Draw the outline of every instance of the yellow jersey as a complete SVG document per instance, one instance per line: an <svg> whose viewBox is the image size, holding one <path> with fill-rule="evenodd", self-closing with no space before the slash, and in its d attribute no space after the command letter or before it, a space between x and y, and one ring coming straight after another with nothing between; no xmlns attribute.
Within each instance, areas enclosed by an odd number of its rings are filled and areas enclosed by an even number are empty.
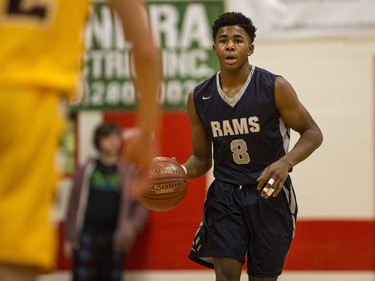
<svg viewBox="0 0 375 281"><path fill-rule="evenodd" d="M85 23L88 17L90 0L0 0L0 85L12 84L46 88L64 93L68 96L72 96L75 92L81 67L81 56L83 49L83 36Z"/></svg>

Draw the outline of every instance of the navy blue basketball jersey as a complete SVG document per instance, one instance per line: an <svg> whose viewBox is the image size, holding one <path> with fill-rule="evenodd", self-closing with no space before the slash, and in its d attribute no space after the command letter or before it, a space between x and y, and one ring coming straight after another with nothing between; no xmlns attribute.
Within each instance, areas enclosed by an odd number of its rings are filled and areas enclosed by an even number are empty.
<svg viewBox="0 0 375 281"><path fill-rule="evenodd" d="M290 137L290 131L282 119L275 105L275 79L276 75L266 70L253 67L246 82L237 94L232 98L225 95L220 86L219 73L200 84L194 90L194 103L197 114L206 129L208 135L211 139L213 144L214 177L219 180L241 185L254 184L262 171L266 167L286 154L288 150Z"/></svg>

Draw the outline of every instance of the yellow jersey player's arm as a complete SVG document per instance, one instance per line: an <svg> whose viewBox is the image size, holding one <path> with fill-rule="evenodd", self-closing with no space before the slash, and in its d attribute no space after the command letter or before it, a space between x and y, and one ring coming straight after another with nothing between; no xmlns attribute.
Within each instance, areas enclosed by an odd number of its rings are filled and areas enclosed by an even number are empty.
<svg viewBox="0 0 375 281"><path fill-rule="evenodd" d="M146 137L150 137L158 126L158 100L161 78L161 72L159 52L154 42L149 25L147 14L142 0L109 0L121 20L124 32L132 45L134 58L135 68L137 75L135 82L137 93L141 95L138 111L138 124Z"/></svg>
<svg viewBox="0 0 375 281"><path fill-rule="evenodd" d="M132 50L134 66L137 77L133 80L138 97L138 102L136 126L140 129L140 133L127 141L124 152L125 158L136 163L141 164L142 168L133 179L129 190L132 196L136 197L143 191L147 181L148 171L152 164L152 158L158 153L159 149L158 137L159 131L159 110L158 101L161 78L161 72L160 59L158 49L153 39L149 25L147 13L144 4L142 0L109 0L118 16L121 21L125 35L132 45ZM155 132L157 139L152 139Z"/></svg>
<svg viewBox="0 0 375 281"><path fill-rule="evenodd" d="M161 78L161 70L159 52L151 33L147 13L144 4L142 0L109 0L111 4L121 21L125 35L132 45L132 52L135 71L137 75L133 80L138 97L138 102L136 126L140 129L140 133L131 140L127 142L124 152L124 157L131 161L142 165L144 172L151 168L152 159L159 151L158 135L159 133L159 110L158 101ZM133 180L133 185L130 189L135 197L141 192L147 178L147 173L138 172L137 180ZM153 139L154 134L157 136Z"/></svg>

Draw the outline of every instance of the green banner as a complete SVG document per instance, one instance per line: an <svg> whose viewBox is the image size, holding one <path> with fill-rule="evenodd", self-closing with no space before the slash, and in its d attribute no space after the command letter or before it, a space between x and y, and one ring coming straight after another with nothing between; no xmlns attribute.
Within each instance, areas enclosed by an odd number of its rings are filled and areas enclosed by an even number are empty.
<svg viewBox="0 0 375 281"><path fill-rule="evenodd" d="M213 22L224 10L223 1L147 1L147 8L154 37L160 48L163 67L163 82L161 88L160 104L164 110L174 110L185 109L187 96L190 91L199 83L218 71L218 63L212 52L212 43L211 26ZM84 75L85 79L84 94L80 102L73 106L73 110L117 110L121 109L132 110L136 105L136 95L132 80L134 73L131 64L132 59L130 43L123 40L122 29L119 23L106 3L101 1L95 1L93 5L93 14L85 32L85 42L86 48L84 60Z"/></svg>

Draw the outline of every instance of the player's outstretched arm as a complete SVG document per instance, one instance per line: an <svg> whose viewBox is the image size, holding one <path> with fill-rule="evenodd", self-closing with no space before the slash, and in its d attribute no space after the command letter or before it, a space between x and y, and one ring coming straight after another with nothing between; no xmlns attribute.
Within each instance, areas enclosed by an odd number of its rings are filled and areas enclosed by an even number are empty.
<svg viewBox="0 0 375 281"><path fill-rule="evenodd" d="M157 152L157 148L149 151L148 148L153 146L151 139L154 133L158 134L159 122L159 110L158 101L161 78L160 56L159 51L153 39L149 25L147 13L142 0L109 0L120 19L122 24L125 35L132 45L132 52L134 60L134 65L137 76L134 80L136 91L139 96L139 101L137 119L137 126L142 130L142 136L138 138L136 142L128 145L128 157L133 158L141 158L139 159L130 159L148 165Z"/></svg>
<svg viewBox="0 0 375 281"><path fill-rule="evenodd" d="M262 173L258 179L259 182L258 187L259 191L266 185L269 178L274 180L273 187L276 191L271 195L277 196L281 190L284 182L290 169L291 168L307 158L320 146L323 140L323 136L321 131L311 115L299 100L292 86L282 77L277 77L275 83L275 91L276 105L281 116L287 126L300 134L300 137L294 147L283 157L266 168ZM262 196L267 197L263 191Z"/></svg>
<svg viewBox="0 0 375 281"><path fill-rule="evenodd" d="M191 125L192 129L192 155L188 159L188 160L182 165L186 167L188 179L196 178L206 173L210 169L212 165L212 161L211 142L202 123L197 115L194 104L193 93L190 93L188 97L187 107L187 111Z"/></svg>

